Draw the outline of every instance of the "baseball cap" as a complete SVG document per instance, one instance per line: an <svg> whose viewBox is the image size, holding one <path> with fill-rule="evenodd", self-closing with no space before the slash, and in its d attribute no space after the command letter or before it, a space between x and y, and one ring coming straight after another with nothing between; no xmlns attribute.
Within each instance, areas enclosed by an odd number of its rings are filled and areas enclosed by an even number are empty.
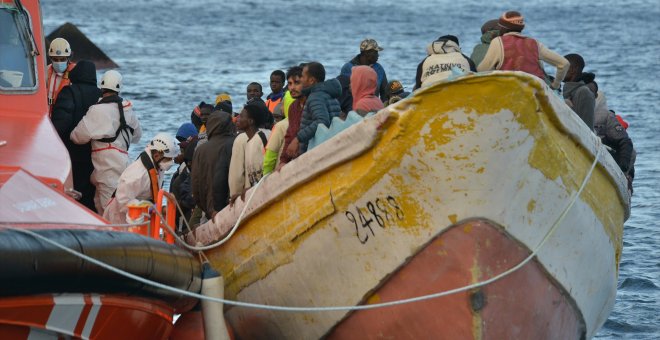
<svg viewBox="0 0 660 340"><path fill-rule="evenodd" d="M371 50L381 51L384 49L383 48L379 46L377 42L373 39L367 38L362 41L360 45L360 50L361 52Z"/></svg>

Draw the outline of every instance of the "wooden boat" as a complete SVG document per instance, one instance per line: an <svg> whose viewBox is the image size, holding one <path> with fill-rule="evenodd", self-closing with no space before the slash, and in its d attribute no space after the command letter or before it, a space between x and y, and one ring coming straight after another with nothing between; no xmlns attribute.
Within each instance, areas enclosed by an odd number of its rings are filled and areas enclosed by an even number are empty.
<svg viewBox="0 0 660 340"><path fill-rule="evenodd" d="M615 300L624 221L629 217L630 207L625 178L600 141L557 95L537 78L520 72L494 72L487 74L467 75L426 88L341 132L273 174L246 194L253 199L248 207L240 200L188 235L188 241L210 245L227 235L245 207L245 217L229 241L206 253L225 278L225 296L245 302L282 306L309 307L309 311L290 312L229 306L224 314L238 338L352 339L387 338L405 339L432 338L462 339L505 338L577 339L592 337L607 319ZM394 306L364 310L313 311L314 307L343 306L366 306L444 292L442 296Z"/></svg>
<svg viewBox="0 0 660 340"><path fill-rule="evenodd" d="M48 116L45 76L45 50L39 1L0 0L0 116L0 269L0 337L8 339L61 338L128 339L167 338L172 331L174 313L189 310L198 300L146 286L103 269L68 253L36 237L41 237L134 274L175 287L193 292L199 292L201 283L199 262L191 254L172 245L121 229L102 227L107 222L72 199L71 163L66 149L60 140Z"/></svg>

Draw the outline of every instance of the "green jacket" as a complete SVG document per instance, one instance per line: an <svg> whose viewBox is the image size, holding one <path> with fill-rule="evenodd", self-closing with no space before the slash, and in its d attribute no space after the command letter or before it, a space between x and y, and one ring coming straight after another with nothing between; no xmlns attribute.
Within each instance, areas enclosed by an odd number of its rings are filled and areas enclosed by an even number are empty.
<svg viewBox="0 0 660 340"><path fill-rule="evenodd" d="M481 38L481 43L475 46L472 53L470 57L475 64L475 67L479 65L485 56L492 40L499 35L499 30L491 30L483 34Z"/></svg>

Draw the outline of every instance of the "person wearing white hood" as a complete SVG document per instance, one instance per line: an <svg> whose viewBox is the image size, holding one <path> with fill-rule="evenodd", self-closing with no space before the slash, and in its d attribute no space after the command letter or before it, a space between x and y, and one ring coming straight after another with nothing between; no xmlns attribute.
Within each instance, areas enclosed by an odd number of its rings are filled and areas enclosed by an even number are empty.
<svg viewBox="0 0 660 340"><path fill-rule="evenodd" d="M427 46L427 57L419 64L417 69L415 89L428 86L433 83L446 79L452 74L452 68L456 68L462 70L463 72L476 71L475 66L471 59L463 54L460 48L458 37L451 35L443 35Z"/></svg>
<svg viewBox="0 0 660 340"><path fill-rule="evenodd" d="M118 71L110 70L103 75L101 82L102 97L97 103L91 106L83 118L70 134L70 139L77 144L85 144L91 141L92 151L92 161L94 168L90 180L96 187L94 202L98 213L102 215L116 188L119 178L129 163L128 151L130 144L138 142L142 134L142 129L129 101L124 100L118 95L122 88L122 76Z"/></svg>
<svg viewBox="0 0 660 340"><path fill-rule="evenodd" d="M128 222L126 217L128 209L127 204L133 200L148 200L154 202L162 185L163 179L163 174L173 166L175 157L179 154L179 148L175 139L171 135L161 132L156 135L147 145L137 160L127 167L120 177L117 189L103 213L103 217L113 224L123 224Z"/></svg>

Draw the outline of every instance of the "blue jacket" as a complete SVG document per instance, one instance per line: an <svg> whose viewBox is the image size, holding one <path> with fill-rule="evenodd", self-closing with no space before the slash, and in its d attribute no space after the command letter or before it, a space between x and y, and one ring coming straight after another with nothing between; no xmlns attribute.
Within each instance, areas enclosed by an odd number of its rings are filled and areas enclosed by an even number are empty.
<svg viewBox="0 0 660 340"><path fill-rule="evenodd" d="M389 100L389 93L388 82L384 68L378 62L370 66L376 71L377 77L377 86L376 90L375 95L380 97L384 101ZM341 69L340 74L350 77L352 73L352 68L359 65L359 54L349 62L343 65Z"/></svg>
<svg viewBox="0 0 660 340"><path fill-rule="evenodd" d="M339 102L337 99L341 94L341 85L337 79L331 79L321 83L318 83L311 87L303 90L303 95L307 96L307 100L303 109L302 119L299 131L297 137L301 145L301 152L306 151L308 141L315 136L318 124L323 124L329 127L333 117L340 116L341 110Z"/></svg>

